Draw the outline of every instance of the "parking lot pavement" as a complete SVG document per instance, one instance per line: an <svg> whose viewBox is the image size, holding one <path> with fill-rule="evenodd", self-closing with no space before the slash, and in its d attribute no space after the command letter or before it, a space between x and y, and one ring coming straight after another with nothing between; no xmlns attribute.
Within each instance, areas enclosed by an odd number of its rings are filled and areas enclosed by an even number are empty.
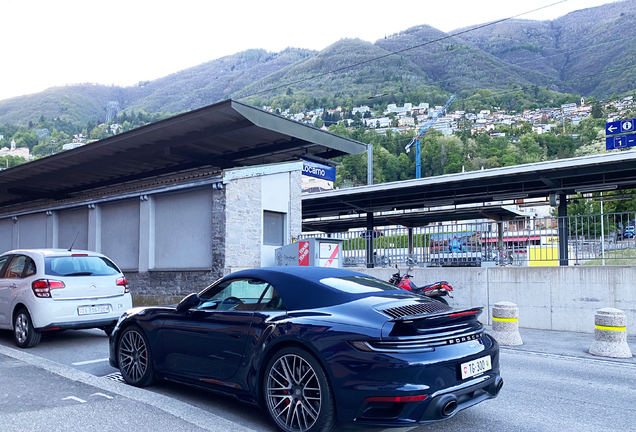
<svg viewBox="0 0 636 432"><path fill-rule="evenodd" d="M252 432L255 431L190 405L159 394L112 381L102 377L97 377L26 352L0 345L0 422L3 432L22 431L110 431L122 429L164 431L223 431Z"/></svg>
<svg viewBox="0 0 636 432"><path fill-rule="evenodd" d="M594 340L594 333L588 333L564 332L523 328L518 328L524 345L500 347L503 350L512 350L526 352L530 354L541 355L541 354L562 357L573 357L577 358L621 363L636 364L636 357L624 359L615 359L604 357L600 357L589 354L589 350ZM632 354L636 355L636 337L628 337L627 341ZM487 327L487 332L491 329Z"/></svg>
<svg viewBox="0 0 636 432"><path fill-rule="evenodd" d="M84 431L89 428L96 431L130 428L162 430L252 431L274 432L275 428L264 412L252 406L239 403L233 399L169 382L160 382L143 390L102 377L117 371L103 361L108 352L105 334L96 330L61 332L29 350L15 350L10 332L0 332L0 422L3 431ZM469 430L495 432L553 430L578 432L582 429L601 431L636 430L633 420L636 416L636 359L610 359L592 356L588 352L594 338L593 334L548 331L520 328L523 346L501 348L501 369L505 384L500 396L459 413L449 420L431 425L385 431L414 432ZM628 337L631 352L636 353L636 338Z"/></svg>

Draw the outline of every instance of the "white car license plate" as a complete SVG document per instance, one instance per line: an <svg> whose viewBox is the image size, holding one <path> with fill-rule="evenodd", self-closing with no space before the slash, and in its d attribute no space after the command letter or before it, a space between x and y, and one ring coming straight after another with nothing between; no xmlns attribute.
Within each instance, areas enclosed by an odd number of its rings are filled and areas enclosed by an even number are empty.
<svg viewBox="0 0 636 432"><path fill-rule="evenodd" d="M487 356L465 363L461 364L462 379L464 379L478 375L484 372L492 369L491 356Z"/></svg>
<svg viewBox="0 0 636 432"><path fill-rule="evenodd" d="M110 312L110 308L109 305L98 305L100 306L80 307L78 309L78 314L81 315L99 314L108 313Z"/></svg>

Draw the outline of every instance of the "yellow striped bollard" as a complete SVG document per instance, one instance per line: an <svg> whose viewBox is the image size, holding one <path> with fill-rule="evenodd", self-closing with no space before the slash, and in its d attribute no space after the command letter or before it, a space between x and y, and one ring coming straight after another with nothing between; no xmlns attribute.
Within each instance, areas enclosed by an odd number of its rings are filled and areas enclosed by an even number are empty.
<svg viewBox="0 0 636 432"><path fill-rule="evenodd" d="M595 315L595 339L589 352L592 355L614 358L631 358L632 354L627 343L627 330L626 332L627 318L625 312L621 310L613 308L603 308L598 310Z"/></svg>
<svg viewBox="0 0 636 432"><path fill-rule="evenodd" d="M509 346L522 345L523 343L519 333L518 324L519 310L516 304L509 302L498 302L493 306L492 313L492 330L491 334L497 341L500 345Z"/></svg>

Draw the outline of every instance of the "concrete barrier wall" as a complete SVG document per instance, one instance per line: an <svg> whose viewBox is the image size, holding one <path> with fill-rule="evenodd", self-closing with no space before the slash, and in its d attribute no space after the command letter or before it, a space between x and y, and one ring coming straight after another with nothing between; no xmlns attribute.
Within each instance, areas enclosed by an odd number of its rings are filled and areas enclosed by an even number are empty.
<svg viewBox="0 0 636 432"><path fill-rule="evenodd" d="M484 313L481 318L484 323L491 324L492 305L500 301L511 301L519 307L519 327L566 331L593 333L595 311L601 308L610 307L624 310L627 315L627 330L629 336L636 336L636 266L581 266L579 267L538 267L528 268L520 267L464 268L417 268L412 271L414 284L421 285L441 280L447 280L454 288L454 299L448 299L451 305L457 307L484 306ZM356 270L387 281L396 270L392 268L377 268L373 269L357 268Z"/></svg>

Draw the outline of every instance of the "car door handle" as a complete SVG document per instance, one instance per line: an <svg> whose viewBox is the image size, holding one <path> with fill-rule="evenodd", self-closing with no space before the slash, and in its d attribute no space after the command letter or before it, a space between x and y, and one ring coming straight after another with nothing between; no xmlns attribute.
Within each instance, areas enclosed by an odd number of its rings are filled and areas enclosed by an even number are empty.
<svg viewBox="0 0 636 432"><path fill-rule="evenodd" d="M229 332L228 335L235 338L239 338L244 334L241 332Z"/></svg>
<svg viewBox="0 0 636 432"><path fill-rule="evenodd" d="M14 284L10 285L10 288L14 289L18 287L17 286L14 282Z"/></svg>

